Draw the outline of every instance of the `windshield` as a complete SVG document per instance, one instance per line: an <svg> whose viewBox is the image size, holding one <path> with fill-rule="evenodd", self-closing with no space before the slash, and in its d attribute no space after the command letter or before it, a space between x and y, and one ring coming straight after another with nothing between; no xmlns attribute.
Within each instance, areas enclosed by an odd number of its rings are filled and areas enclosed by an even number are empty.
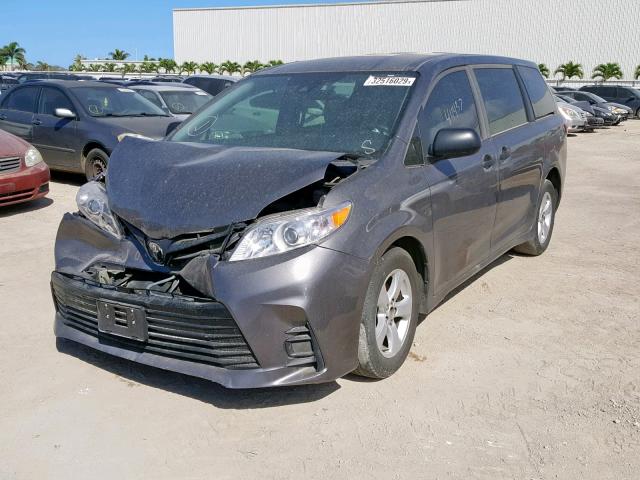
<svg viewBox="0 0 640 480"><path fill-rule="evenodd" d="M209 101L213 97L205 92L197 90L181 89L182 90L162 91L158 92L168 107L171 113L176 114L191 114Z"/></svg>
<svg viewBox="0 0 640 480"><path fill-rule="evenodd" d="M94 87L84 87L80 88L74 88L73 92L84 108L91 116L96 117L119 116L168 116L161 109L134 91L126 88Z"/></svg>
<svg viewBox="0 0 640 480"><path fill-rule="evenodd" d="M416 77L416 73L351 73L340 72L284 75L265 75L243 80L215 100L209 106L187 121L170 137L169 141L206 143L239 146L286 148L353 153L372 156L384 151L393 134Z"/></svg>
<svg viewBox="0 0 640 480"><path fill-rule="evenodd" d="M607 101L601 97L598 96L598 95L591 93L586 93L587 97L588 96L598 103L606 103Z"/></svg>

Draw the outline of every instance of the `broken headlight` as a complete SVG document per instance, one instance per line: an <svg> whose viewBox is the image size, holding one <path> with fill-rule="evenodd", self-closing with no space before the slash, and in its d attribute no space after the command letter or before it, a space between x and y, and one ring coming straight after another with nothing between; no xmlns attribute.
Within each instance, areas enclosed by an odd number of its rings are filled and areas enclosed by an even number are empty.
<svg viewBox="0 0 640 480"><path fill-rule="evenodd" d="M123 237L123 231L121 225L111 211L109 205L108 199L104 185L101 182L91 181L81 186L75 198L79 210L85 217L103 230L113 235L119 239Z"/></svg>
<svg viewBox="0 0 640 480"><path fill-rule="evenodd" d="M235 261L268 256L285 252L315 243L328 236L346 223L352 207L351 203L344 203L338 206L328 209L315 208L271 216L263 218L247 230L230 257L230 261Z"/></svg>

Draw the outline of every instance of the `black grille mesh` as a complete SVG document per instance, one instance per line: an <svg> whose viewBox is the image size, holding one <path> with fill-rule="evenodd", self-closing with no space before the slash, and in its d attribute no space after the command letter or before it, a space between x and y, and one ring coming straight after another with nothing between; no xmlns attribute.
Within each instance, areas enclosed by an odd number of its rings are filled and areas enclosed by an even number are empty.
<svg viewBox="0 0 640 480"><path fill-rule="evenodd" d="M53 282L53 292L56 306L66 325L98 338L102 341L133 350L142 351L169 357L182 359L230 369L242 369L259 368L258 364L245 339L228 311L222 304L215 302L200 303L197 309L189 309L187 305L180 307L173 305L170 310L151 306L144 307L148 328L148 341L143 343L98 331L97 310L97 300L109 300L89 294L85 291L75 291L69 288L64 288Z"/></svg>

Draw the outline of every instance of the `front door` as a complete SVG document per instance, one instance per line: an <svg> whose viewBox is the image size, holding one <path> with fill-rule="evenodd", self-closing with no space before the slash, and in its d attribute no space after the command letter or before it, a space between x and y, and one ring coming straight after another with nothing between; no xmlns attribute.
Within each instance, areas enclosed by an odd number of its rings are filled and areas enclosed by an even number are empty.
<svg viewBox="0 0 640 480"><path fill-rule="evenodd" d="M71 102L64 92L55 87L43 87L38 103L38 107L33 121L34 127L32 142L39 150L48 165L67 170L78 168L78 154L75 149L76 137L76 119L55 117L55 108L62 108L67 109L77 114Z"/></svg>
<svg viewBox="0 0 640 480"><path fill-rule="evenodd" d="M496 211L497 176L495 151L491 140L485 140L480 151L472 155L457 158L436 160L429 156L429 149L438 131L443 128L473 128L480 134L479 116L473 92L466 69L451 71L439 79L419 117L419 125L421 141L428 163L425 170L431 193L434 243L433 269L436 295L441 294L455 286L465 275L485 262L490 252L491 233Z"/></svg>

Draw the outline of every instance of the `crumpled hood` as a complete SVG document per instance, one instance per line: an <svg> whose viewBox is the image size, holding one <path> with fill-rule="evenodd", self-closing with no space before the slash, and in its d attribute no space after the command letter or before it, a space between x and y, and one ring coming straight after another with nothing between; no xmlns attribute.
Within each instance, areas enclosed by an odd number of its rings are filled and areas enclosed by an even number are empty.
<svg viewBox="0 0 640 480"><path fill-rule="evenodd" d="M111 154L107 176L107 190L111 209L119 216L154 239L171 238L184 234L200 232L242 221L254 219L264 207L288 194L323 179L328 165L335 160L339 153L267 148L230 147L125 138Z"/></svg>

